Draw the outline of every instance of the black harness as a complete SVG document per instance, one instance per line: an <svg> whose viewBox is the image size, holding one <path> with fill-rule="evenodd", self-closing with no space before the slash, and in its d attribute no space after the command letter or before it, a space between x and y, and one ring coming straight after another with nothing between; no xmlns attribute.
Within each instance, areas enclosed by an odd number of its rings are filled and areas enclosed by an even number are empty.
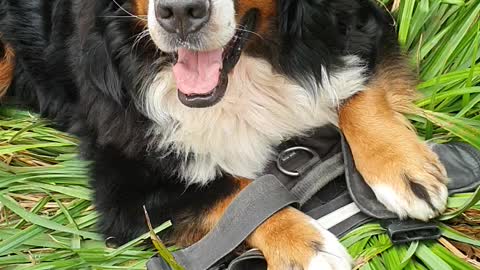
<svg viewBox="0 0 480 270"><path fill-rule="evenodd" d="M323 227L339 237L368 222L379 221L385 228L393 243L397 244L420 240L429 240L438 239L441 234L435 223L426 223L413 220L400 221L395 214L387 210L385 206L376 200L374 193L365 182L355 167L348 144L339 131L334 126L327 126L314 131L310 136L292 139L279 146L277 159L269 164L263 176L255 180L241 192L228 208L216 227L199 242L185 249L178 251L173 254L178 263L187 270L267 270L266 261L259 250L250 250L237 257L232 253L252 232L266 220L280 210L288 206L296 207L319 222ZM480 153L466 144L452 143L443 145L431 144L433 151L437 153L447 170L450 179L449 188L450 194L471 191L480 185ZM155 256L147 264L148 270L171 270L170 266L160 257Z"/></svg>

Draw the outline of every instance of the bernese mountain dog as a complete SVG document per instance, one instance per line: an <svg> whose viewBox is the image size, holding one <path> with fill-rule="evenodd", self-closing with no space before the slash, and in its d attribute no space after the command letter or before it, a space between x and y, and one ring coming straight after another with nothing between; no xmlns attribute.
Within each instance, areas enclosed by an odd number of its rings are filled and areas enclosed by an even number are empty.
<svg viewBox="0 0 480 270"><path fill-rule="evenodd" d="M275 149L281 142L327 124L337 125L349 143L357 167L380 201L400 217L428 220L445 210L447 196L446 173L438 158L416 135L402 114L414 112L415 80L396 43L395 26L390 16L372 0L0 0L0 92L3 104L15 104L34 111L51 120L59 128L79 137L81 156L91 162L90 173L96 208L100 215L99 232L119 245L145 232L146 228L143 206L149 211L154 226L171 219L175 227L163 238L179 246L188 246L202 238L216 223L235 196L262 172L275 155ZM285 208L263 223L246 241L246 245L259 249L264 253L270 269L351 269L349 256L335 237L297 209Z"/></svg>

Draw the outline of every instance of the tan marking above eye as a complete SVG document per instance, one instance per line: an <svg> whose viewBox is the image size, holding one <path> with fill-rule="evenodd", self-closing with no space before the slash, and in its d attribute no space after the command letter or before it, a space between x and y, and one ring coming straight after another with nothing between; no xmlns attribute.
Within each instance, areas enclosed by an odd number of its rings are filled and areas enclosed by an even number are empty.
<svg viewBox="0 0 480 270"><path fill-rule="evenodd" d="M237 16L240 18L244 16L246 12L252 9L257 9L260 13L260 20L258 24L258 28L257 32L263 32L267 30L269 22L276 14L276 0L238 0L237 7Z"/></svg>
<svg viewBox="0 0 480 270"><path fill-rule="evenodd" d="M134 14L139 16L142 15L147 15L148 11L148 7L149 1L147 0L132 0L132 2L134 9Z"/></svg>

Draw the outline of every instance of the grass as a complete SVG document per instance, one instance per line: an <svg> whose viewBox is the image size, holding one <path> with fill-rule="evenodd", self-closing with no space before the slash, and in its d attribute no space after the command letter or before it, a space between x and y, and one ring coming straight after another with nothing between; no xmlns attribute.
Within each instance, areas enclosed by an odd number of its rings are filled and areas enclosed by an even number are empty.
<svg viewBox="0 0 480 270"><path fill-rule="evenodd" d="M50 128L46 122L35 115L2 107L0 113L0 269L144 269L145 262L155 251L139 248L138 243L150 237L148 233L117 249L108 249L95 230L97 215L91 205L91 192L88 186L86 172L87 162L77 159L77 143L76 139ZM466 141L480 150L480 28L479 24L480 0L379 0L380 4L396 9L391 13L398 21L399 40L404 51L409 54L412 66L422 79L418 89L422 96L417 103L422 112L409 117L423 139L439 142ZM438 241L424 242L401 246L393 246L379 224L369 224L350 233L341 240L356 260L356 269L374 270L379 269L459 270L466 269L480 269L480 192L456 195L450 198L448 204L450 210L437 222L441 225L443 237ZM172 225L167 223L157 228L157 232Z"/></svg>

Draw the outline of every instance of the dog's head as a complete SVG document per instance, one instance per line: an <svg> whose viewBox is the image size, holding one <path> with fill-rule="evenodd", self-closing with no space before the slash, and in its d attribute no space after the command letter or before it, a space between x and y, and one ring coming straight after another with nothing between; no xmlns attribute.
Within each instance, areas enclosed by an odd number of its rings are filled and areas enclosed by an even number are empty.
<svg viewBox="0 0 480 270"><path fill-rule="evenodd" d="M199 182L214 178L220 169L231 174L252 178L263 169L274 146L283 140L306 132L311 129L335 120L335 111L340 101L361 90L364 79L362 64L355 55L370 50L369 42L375 43L376 29L369 24L373 17L364 14L359 4L370 1L335 0L128 0L133 2L135 15L145 15L147 19L149 53L140 55L148 67L148 72L140 72L142 78L146 77L141 87L139 108L153 123L153 131L157 136L152 141L161 149L170 149L186 156L181 175ZM150 53L152 48L163 53ZM352 39L346 40L348 36L361 38ZM362 46L352 46L357 42Z"/></svg>
<svg viewBox="0 0 480 270"><path fill-rule="evenodd" d="M276 72L286 76L306 88L312 88L312 82L319 82L327 69L331 66L339 64L339 54L344 50L346 31L338 21L338 16L343 16L342 20L350 20L349 14L343 14L336 1L278 0L147 0L135 0L138 14L146 14L148 18L148 28L152 40L161 51L173 53L177 56L174 75L179 91L178 96L182 103L189 107L210 107L221 101L228 85L228 74L234 70L240 55L246 55L262 58L271 64ZM341 1L353 6L358 4ZM340 4L344 10L344 4Z"/></svg>

